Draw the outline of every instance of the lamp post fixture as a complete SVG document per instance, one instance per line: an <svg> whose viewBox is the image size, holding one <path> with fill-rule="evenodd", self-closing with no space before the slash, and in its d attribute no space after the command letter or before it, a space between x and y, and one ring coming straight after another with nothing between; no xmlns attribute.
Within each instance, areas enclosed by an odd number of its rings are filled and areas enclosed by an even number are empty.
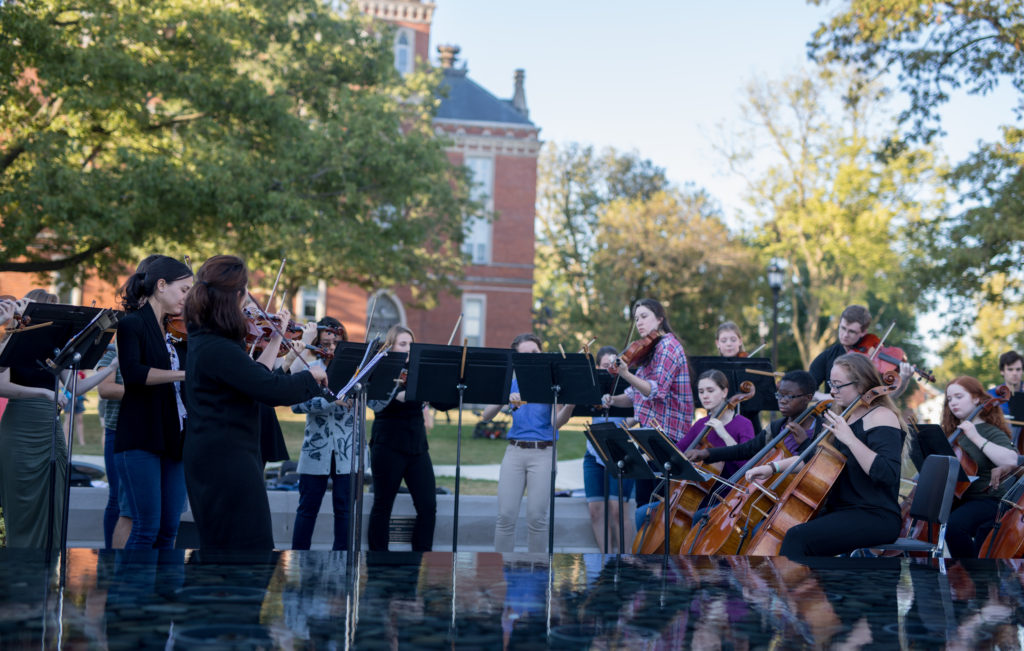
<svg viewBox="0 0 1024 651"><path fill-rule="evenodd" d="M778 317L778 305L779 293L783 286L785 278L784 270L781 267L776 259L772 259L767 269L767 278L769 286L772 290L773 304L772 329L772 365L773 371L777 366L777 339Z"/></svg>

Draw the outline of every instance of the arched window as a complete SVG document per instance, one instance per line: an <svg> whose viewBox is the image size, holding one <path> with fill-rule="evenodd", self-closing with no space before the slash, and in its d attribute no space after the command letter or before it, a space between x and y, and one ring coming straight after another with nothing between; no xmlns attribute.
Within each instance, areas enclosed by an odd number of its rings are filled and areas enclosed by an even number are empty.
<svg viewBox="0 0 1024 651"><path fill-rule="evenodd" d="M373 310L373 314L368 314L367 338L370 339L377 335L383 337L391 326L406 323L404 309L399 299L393 294L385 290L381 290L368 297L367 311Z"/></svg>
<svg viewBox="0 0 1024 651"><path fill-rule="evenodd" d="M415 37L411 29L405 28L400 28L396 33L394 44L394 64L396 69L402 74L410 74L413 70L413 45Z"/></svg>

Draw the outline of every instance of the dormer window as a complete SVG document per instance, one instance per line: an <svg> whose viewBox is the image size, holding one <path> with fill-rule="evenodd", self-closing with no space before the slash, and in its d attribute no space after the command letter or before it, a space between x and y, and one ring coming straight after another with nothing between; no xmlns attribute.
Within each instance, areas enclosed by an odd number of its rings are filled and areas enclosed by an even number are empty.
<svg viewBox="0 0 1024 651"><path fill-rule="evenodd" d="M395 67L401 74L405 75L413 72L414 56L413 44L415 40L415 36L412 30L407 28L400 28L396 31L394 46L394 63Z"/></svg>

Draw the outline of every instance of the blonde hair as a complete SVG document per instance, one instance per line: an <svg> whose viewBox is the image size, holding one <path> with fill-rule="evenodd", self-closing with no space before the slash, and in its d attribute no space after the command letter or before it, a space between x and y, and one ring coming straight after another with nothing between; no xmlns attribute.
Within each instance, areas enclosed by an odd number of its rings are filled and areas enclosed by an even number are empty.
<svg viewBox="0 0 1024 651"><path fill-rule="evenodd" d="M408 334L415 342L415 337L412 331L408 328L404 326L396 324L391 327L387 332L385 337L384 346L389 347L394 346L399 335L404 334Z"/></svg>
<svg viewBox="0 0 1024 651"><path fill-rule="evenodd" d="M881 374L867 356L859 353L847 353L837 358L833 366L840 366L845 370L856 387L858 393L862 394L875 387L885 384ZM884 406L893 412L899 420L900 428L906 432L908 428L901 412L896 405L890 394L886 394L875 398L869 406Z"/></svg>

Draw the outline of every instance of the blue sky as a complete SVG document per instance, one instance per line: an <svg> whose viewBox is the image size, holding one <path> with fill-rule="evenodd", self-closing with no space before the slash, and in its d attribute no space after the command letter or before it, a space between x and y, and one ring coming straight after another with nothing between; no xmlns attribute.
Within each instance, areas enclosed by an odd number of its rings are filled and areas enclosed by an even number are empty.
<svg viewBox="0 0 1024 651"><path fill-rule="evenodd" d="M688 0L623 2L568 0L524 0L501 3L476 0L436 0L431 47L432 57L438 44L453 43L463 48L459 59L468 64L470 77L500 97L511 97L514 68L526 69L526 93L532 119L541 129L542 140L560 142L574 141L635 151L666 169L670 178L677 183L692 182L707 189L725 208L727 220L733 224L744 205L740 196L744 184L727 170L724 160L711 146L718 138L717 124L737 124L744 86L755 77L777 79L807 66L806 44L817 25L837 10L837 2L818 7L794 0L706 2ZM998 124L1011 119L1012 92L984 98L958 97L942 112L948 136L942 143L951 160L960 160L979 139L995 139Z"/></svg>

